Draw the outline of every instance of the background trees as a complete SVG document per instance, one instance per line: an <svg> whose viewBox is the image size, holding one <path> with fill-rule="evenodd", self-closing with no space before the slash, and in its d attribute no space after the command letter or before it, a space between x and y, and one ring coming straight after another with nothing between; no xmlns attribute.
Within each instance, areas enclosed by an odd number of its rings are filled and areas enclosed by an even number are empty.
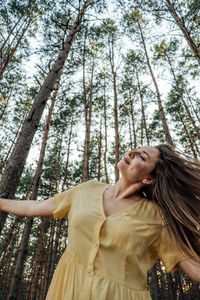
<svg viewBox="0 0 200 300"><path fill-rule="evenodd" d="M170 142L189 155L198 158L200 151L199 133L200 111L198 83L199 79L199 6L198 1L118 1L49 1L4 1L1 7L0 58L1 89L0 94L0 115L1 133L0 150L1 196L21 199L36 198L43 200L91 177L108 182L115 182L118 177L117 162L125 151L140 145ZM30 221L10 215L1 214L0 267L0 299L44 299L56 264L67 243L67 220L58 220L34 218ZM153 299L199 299L199 286L188 279L186 275L179 272L167 275L159 260L149 274L149 284ZM23 232L27 232L26 241L22 238ZM19 249L24 249L23 255L19 255ZM23 266L18 274L18 265Z"/></svg>

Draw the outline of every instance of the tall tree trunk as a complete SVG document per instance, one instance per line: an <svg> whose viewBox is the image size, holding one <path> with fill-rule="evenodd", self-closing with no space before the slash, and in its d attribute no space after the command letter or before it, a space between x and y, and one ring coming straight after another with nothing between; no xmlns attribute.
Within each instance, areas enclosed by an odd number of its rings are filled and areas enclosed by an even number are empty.
<svg viewBox="0 0 200 300"><path fill-rule="evenodd" d="M73 116L72 114L71 123L69 135L67 147L67 155L66 162L65 166L64 177L62 185L62 192L64 191L67 179L68 171L69 159L70 153L71 141L72 137L73 121ZM68 188L68 183L67 186Z"/></svg>
<svg viewBox="0 0 200 300"><path fill-rule="evenodd" d="M138 148L137 147L137 138L136 134L135 121L135 116L134 105L134 101L130 96L130 112L132 124L132 128L134 140L134 149Z"/></svg>
<svg viewBox="0 0 200 300"><path fill-rule="evenodd" d="M147 145L149 145L149 138L147 126L146 121L145 110L144 105L143 96L141 88L141 86L138 73L137 68L136 70L136 74L138 85L140 97L141 102L142 118L142 125L144 126L145 132L146 137Z"/></svg>
<svg viewBox="0 0 200 300"><path fill-rule="evenodd" d="M4 118L3 117L9 102L9 101L11 97L11 93L7 98L6 102L4 106L0 115L0 119Z"/></svg>
<svg viewBox="0 0 200 300"><path fill-rule="evenodd" d="M119 170L117 166L117 165L119 161L119 150L120 146L119 131L118 111L118 104L117 85L117 76L115 68L114 51L114 39L113 34L111 34L111 38L109 41L109 57L110 61L111 69L113 80L113 85L114 103L114 115L115 133L115 182L117 182L119 178Z"/></svg>
<svg viewBox="0 0 200 300"><path fill-rule="evenodd" d="M19 290L20 282L23 273L24 263L26 259L28 248L28 244L31 230L33 222L33 218L27 218L20 247L19 255L17 259L17 262L9 294L8 298L9 300L14 299L12 300L17 299ZM56 98L60 84L60 80L62 72L63 71L60 71L54 94L52 98L51 107L50 105L49 113L47 117L42 143L39 159L36 170L34 178L31 199L36 201L37 197L40 179L41 178L42 170L47 142L49 131L50 123Z"/></svg>
<svg viewBox="0 0 200 300"><path fill-rule="evenodd" d="M183 18L180 18L177 13L173 4L170 0L165 0L167 4L167 6L171 14L174 18L177 24L181 30L184 35L185 38L190 48L198 62L200 65L200 48L196 45L191 37L190 33L189 32L185 26L185 24Z"/></svg>
<svg viewBox="0 0 200 300"><path fill-rule="evenodd" d="M100 128L98 142L98 168L97 177L98 181L100 181L101 175L101 165L102 149L102 131L101 133L102 129L102 120L100 120Z"/></svg>
<svg viewBox="0 0 200 300"><path fill-rule="evenodd" d="M64 127L61 133L61 137L59 138L58 145L59 146L57 156L57 161L55 167L55 194L59 193L58 192L59 179L60 175L60 170L61 166L60 162L61 156L62 146L64 131L65 130Z"/></svg>
<svg viewBox="0 0 200 300"><path fill-rule="evenodd" d="M4 60L0 70L0 80L3 76L3 72L4 73L7 67L15 53L15 52L19 45L27 30L31 23L31 19L30 17L28 22L29 23L27 23L25 28L23 29L21 34L18 39L14 47L13 48L9 47L6 52Z"/></svg>
<svg viewBox="0 0 200 300"><path fill-rule="evenodd" d="M168 55L166 54L167 59L171 70L171 72L173 76L176 86L178 92L180 96L180 98L183 104L188 115L189 119L191 122L198 137L200 140L200 131L196 124L194 119L191 114L189 109L184 99L183 94L180 87L179 88L179 84L174 71L171 61Z"/></svg>
<svg viewBox="0 0 200 300"><path fill-rule="evenodd" d="M2 53L3 49L9 40L15 29L20 22L24 16L23 14L17 21L11 29L7 37L2 44L0 48L0 56Z"/></svg>
<svg viewBox="0 0 200 300"><path fill-rule="evenodd" d="M106 100L106 96L105 87L106 89L105 83L105 79L104 82L104 88L103 101L104 121L104 134L105 140L104 157L104 170L106 179L106 183L109 183L109 179L107 165L107 155L108 147L107 130L107 111Z"/></svg>
<svg viewBox="0 0 200 300"><path fill-rule="evenodd" d="M178 112L179 118L183 126L187 137L190 144L191 149L193 153L194 158L197 158L197 154L194 147L195 147L195 143L193 138L191 136L187 129L187 127L179 110ZM198 153L199 155L199 152Z"/></svg>
<svg viewBox="0 0 200 300"><path fill-rule="evenodd" d="M12 141L12 145L11 143L10 147L7 152L6 156L3 161L0 167L0 174L2 173L5 166L8 161L9 156L12 150L18 135L22 125L21 123L15 135L13 140Z"/></svg>
<svg viewBox="0 0 200 300"><path fill-rule="evenodd" d="M55 240L54 244L52 248L51 255L51 262L49 270L49 285L50 285L53 275L55 269L57 253L58 249L59 242L59 238L61 234L61 230L62 224L64 219L60 219L59 221L58 219L57 225L55 229L56 234L55 235Z"/></svg>
<svg viewBox="0 0 200 300"><path fill-rule="evenodd" d="M17 216L16 216L14 220L10 226L8 233L6 235L6 239L5 239L3 244L0 250L0 259L1 257L0 264L0 268L2 271L2 267L5 262L3 261L4 259L4 255L6 255L8 247L9 247L9 243L10 243L14 235L14 232L16 235L16 231L20 224L20 222L22 218Z"/></svg>
<svg viewBox="0 0 200 300"><path fill-rule="evenodd" d="M173 145L172 139L170 134L166 119L165 114L162 103L160 93L157 82L154 75L149 58L148 54L144 37L141 26L138 20L138 25L141 36L142 43L144 48L146 58L148 67L156 90L157 97L159 110L161 118L163 128L166 140L169 144Z"/></svg>
<svg viewBox="0 0 200 300"><path fill-rule="evenodd" d="M113 71L113 79L114 97L114 112L115 130L115 181L117 182L119 178L119 170L117 166L117 165L119 161L119 151L120 143L119 136L118 113L118 99L117 94L116 77L116 73L117 72Z"/></svg>
<svg viewBox="0 0 200 300"><path fill-rule="evenodd" d="M133 143L132 130L131 121L131 117L129 114L128 121L129 134L130 140L130 149L133 149Z"/></svg>
<svg viewBox="0 0 200 300"><path fill-rule="evenodd" d="M193 103L192 102L191 98L187 89L186 87L185 89L188 99L189 103L192 108L197 120L198 120L199 124L200 122L200 115L198 109L194 107Z"/></svg>
<svg viewBox="0 0 200 300"><path fill-rule="evenodd" d="M5 170L4 175L0 184L0 197L9 198L13 198L15 194L25 163L28 154L30 149L33 138L37 129L47 101L52 91L66 60L71 47L77 33L80 28L80 25L87 8L92 2L92 0L87 0L84 4L77 17L74 24L70 30L65 42L63 48L60 52L58 57L49 73L36 98L31 109L27 118L24 123L22 128L10 159ZM0 212L0 233L4 224L7 214Z"/></svg>
<svg viewBox="0 0 200 300"><path fill-rule="evenodd" d="M51 226L51 230L49 240L48 248L47 259L46 266L47 270L46 274L46 278L44 290L44 295L46 296L51 280L52 274L50 274L49 269L50 271L52 261L51 258L52 258L53 244L54 237L55 231L55 219L53 219L52 222Z"/></svg>
<svg viewBox="0 0 200 300"><path fill-rule="evenodd" d="M45 260L43 253L45 237L47 230L49 226L49 220L45 219L42 220L41 230L40 230L38 238L35 252L34 263L31 279L30 285L29 298L27 299L31 300L35 300L36 298L37 291L39 279L41 277L40 270L44 263L44 258Z"/></svg>
<svg viewBox="0 0 200 300"><path fill-rule="evenodd" d="M92 114L93 96L93 82L94 72L95 62L93 58L91 73L90 86L89 99L89 103L86 102L88 102L86 98L85 109L85 132L84 151L83 169L83 173L82 180L83 182L87 180L89 177L89 166L90 148L90 144L91 126Z"/></svg>

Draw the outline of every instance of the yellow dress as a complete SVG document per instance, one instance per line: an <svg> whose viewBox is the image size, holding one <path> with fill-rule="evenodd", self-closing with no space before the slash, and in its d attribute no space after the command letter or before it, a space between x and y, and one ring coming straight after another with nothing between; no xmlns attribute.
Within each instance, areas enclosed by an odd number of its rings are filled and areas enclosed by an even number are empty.
<svg viewBox="0 0 200 300"><path fill-rule="evenodd" d="M54 217L57 218L68 216L69 227L68 240L68 245L59 262L56 269L47 295L46 300L150 300L151 298L147 286L147 271L151 269L158 257L160 257L168 272L175 270L175 265L180 261L187 258L184 254L180 254L174 245L172 245L157 209L153 203L144 198L134 204L127 209L107 217L104 213L102 199L103 194L108 185L92 179L69 190L55 196L57 208L54 212Z"/></svg>

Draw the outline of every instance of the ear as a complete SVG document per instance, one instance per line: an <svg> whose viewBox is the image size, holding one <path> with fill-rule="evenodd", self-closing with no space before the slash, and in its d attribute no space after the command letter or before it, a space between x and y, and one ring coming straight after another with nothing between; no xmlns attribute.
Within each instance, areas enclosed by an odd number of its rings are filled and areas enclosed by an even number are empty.
<svg viewBox="0 0 200 300"><path fill-rule="evenodd" d="M152 177L148 177L142 180L143 184L152 184L153 182L153 178Z"/></svg>

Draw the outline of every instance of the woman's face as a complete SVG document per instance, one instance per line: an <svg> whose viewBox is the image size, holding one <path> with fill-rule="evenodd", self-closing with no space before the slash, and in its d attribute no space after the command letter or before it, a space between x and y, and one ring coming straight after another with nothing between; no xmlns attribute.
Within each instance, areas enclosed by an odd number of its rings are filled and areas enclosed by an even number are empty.
<svg viewBox="0 0 200 300"><path fill-rule="evenodd" d="M159 150L153 147L146 146L144 147L140 147L135 150L127 152L119 162L118 165L119 170L123 178L127 180L129 184L141 181L145 184L151 183L152 179L150 175L154 168L158 159L159 155Z"/></svg>

